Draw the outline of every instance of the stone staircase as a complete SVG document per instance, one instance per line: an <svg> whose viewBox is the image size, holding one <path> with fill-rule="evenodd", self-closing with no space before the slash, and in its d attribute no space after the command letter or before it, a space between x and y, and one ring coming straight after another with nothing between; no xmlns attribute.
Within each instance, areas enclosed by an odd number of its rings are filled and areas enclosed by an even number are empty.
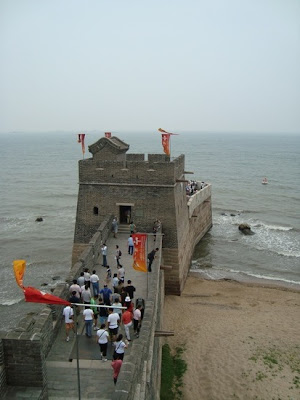
<svg viewBox="0 0 300 400"><path fill-rule="evenodd" d="M129 225L125 224L120 224L118 228L118 233L121 234L128 234L129 237L130 234L130 230Z"/></svg>

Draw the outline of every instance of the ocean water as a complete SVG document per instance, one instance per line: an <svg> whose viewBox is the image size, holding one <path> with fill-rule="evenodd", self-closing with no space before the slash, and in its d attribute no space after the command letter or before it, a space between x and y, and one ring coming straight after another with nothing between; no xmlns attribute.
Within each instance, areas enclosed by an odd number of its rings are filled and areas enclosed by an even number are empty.
<svg viewBox="0 0 300 400"><path fill-rule="evenodd" d="M227 278L241 280L260 280L300 288L300 173L300 135L276 134L249 134L180 132L180 136L171 137L171 157L185 153L186 170L195 172L188 178L212 183L213 227L195 249L191 269L207 279ZM83 157L75 133L62 132L42 133L10 133L0 135L2 146L2 154L0 158L1 199L0 218L0 278L2 285L0 300L1 329L6 329L14 325L19 317L28 310L29 305L23 303L23 294L15 282L12 267L13 259L24 259L28 262L23 284L29 286L50 288L63 282L71 266L71 256L75 222L78 186L78 160ZM160 134L156 131L137 133L121 132L114 134L131 145L129 152L147 153L162 152ZM246 237L239 232L238 225L243 222L249 223L256 235ZM90 157L87 147L101 137L103 133L92 132L86 135L86 158ZM269 185L261 185L264 176L269 180ZM42 216L43 222L35 222L36 218Z"/></svg>

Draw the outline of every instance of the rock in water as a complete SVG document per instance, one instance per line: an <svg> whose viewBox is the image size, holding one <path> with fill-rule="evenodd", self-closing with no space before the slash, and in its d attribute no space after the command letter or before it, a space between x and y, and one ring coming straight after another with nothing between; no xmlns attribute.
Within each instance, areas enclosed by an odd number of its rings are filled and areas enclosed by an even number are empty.
<svg viewBox="0 0 300 400"><path fill-rule="evenodd" d="M36 222L42 222L43 220L43 218L41 217L37 217L36 220Z"/></svg>
<svg viewBox="0 0 300 400"><path fill-rule="evenodd" d="M254 233L251 229L250 225L246 224L248 223L243 223L241 224L240 224L238 229L244 234L247 235L253 235Z"/></svg>

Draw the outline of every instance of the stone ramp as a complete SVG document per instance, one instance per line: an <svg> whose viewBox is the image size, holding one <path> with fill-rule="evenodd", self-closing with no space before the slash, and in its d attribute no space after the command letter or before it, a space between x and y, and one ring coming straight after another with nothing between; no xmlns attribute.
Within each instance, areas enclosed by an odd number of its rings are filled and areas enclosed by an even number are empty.
<svg viewBox="0 0 300 400"><path fill-rule="evenodd" d="M112 374L111 362L93 361L84 361L80 360L80 383L81 399L100 399L107 400L111 399L114 391L114 386ZM61 399L78 399L78 381L76 359L71 362L47 362L48 392L48 400Z"/></svg>
<svg viewBox="0 0 300 400"><path fill-rule="evenodd" d="M85 336L83 318L81 314L78 316L79 354L80 381L81 391L81 399L99 399L107 400L111 399L115 390L115 386L113 382L113 371L111 365L111 357L109 352L107 362L100 361L100 353L98 344L96 342L96 331L92 332L92 338L90 339ZM66 342L64 321L62 321L57 337L48 355L46 363L48 388L48 400L73 400L78 399L78 386L75 336L73 332L70 333L70 341ZM147 274L136 271L132 268L132 256L128 255L127 248L127 240L129 236L129 227L125 226L118 234L117 238L110 237L107 241L108 251L108 263L111 267L112 273L117 272L117 268L115 258L115 246L117 243L122 251L122 263L125 269L125 280L131 279L133 284L136 288L135 299L139 297L146 298ZM100 256L95 265L96 271L100 278L100 287L102 288L105 281L106 269L101 266L102 262L102 256ZM125 352L124 361L126 361L126 357L130 354L133 341L138 340L133 334L132 326L130 330L132 340ZM122 325L119 331L125 337L125 333Z"/></svg>

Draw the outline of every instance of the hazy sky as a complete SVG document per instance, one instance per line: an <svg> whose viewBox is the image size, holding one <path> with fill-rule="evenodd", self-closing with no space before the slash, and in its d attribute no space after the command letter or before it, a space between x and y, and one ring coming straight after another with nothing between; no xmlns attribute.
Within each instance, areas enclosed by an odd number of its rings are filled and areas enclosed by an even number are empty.
<svg viewBox="0 0 300 400"><path fill-rule="evenodd" d="M300 132L300 0L294 0L41 0L0 0L0 131L98 130L103 131L132 130L156 130L160 127L172 131L183 131Z"/></svg>

